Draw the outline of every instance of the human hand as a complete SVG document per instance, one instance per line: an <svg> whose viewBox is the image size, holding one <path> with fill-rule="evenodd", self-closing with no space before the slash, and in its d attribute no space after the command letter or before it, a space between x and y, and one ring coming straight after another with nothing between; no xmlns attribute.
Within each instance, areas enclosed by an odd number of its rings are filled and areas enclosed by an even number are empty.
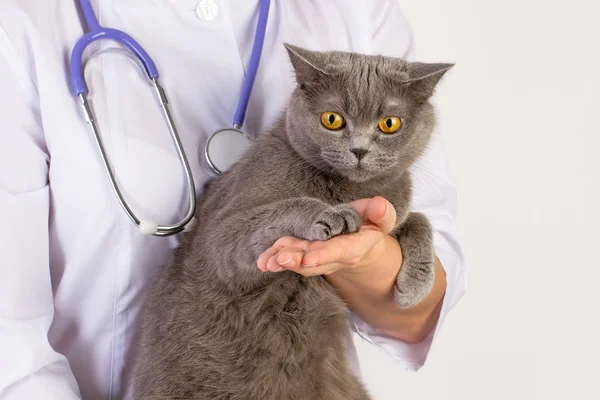
<svg viewBox="0 0 600 400"><path fill-rule="evenodd" d="M362 223L359 232L337 236L325 241L310 241L292 237L283 237L276 241L273 246L260 255L257 261L257 265L260 271L280 272L286 270L292 271L305 276L328 275L338 271L346 271L367 270L376 266L389 254L396 253L387 251L390 245L398 246L396 241L384 240L390 238L389 234L395 226L396 218L396 212L392 204L382 197L377 196L373 198L358 200L347 204L357 210L361 217ZM401 256L399 260L393 260L400 266L401 262Z"/></svg>

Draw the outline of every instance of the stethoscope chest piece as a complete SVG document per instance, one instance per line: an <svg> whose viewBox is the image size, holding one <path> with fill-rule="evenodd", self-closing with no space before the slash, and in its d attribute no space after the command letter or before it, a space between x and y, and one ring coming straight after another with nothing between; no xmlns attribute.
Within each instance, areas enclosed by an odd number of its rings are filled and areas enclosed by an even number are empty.
<svg viewBox="0 0 600 400"><path fill-rule="evenodd" d="M248 150L252 146L253 141L247 134L240 130L235 128L226 128L217 131L212 134L205 145L205 158L212 171L219 175L230 169Z"/></svg>

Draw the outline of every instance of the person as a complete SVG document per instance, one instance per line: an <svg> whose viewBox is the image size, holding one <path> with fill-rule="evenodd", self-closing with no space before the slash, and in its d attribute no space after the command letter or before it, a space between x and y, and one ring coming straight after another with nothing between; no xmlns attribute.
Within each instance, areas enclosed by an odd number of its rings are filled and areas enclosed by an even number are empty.
<svg viewBox="0 0 600 400"><path fill-rule="evenodd" d="M129 399L144 294L185 233L164 237L142 235L121 209L111 189L95 145L69 86L69 51L86 30L76 2L21 0L5 0L0 5L0 208L1 221L0 338L0 398L5 399ZM455 225L456 191L451 181L440 135L435 135L426 153L414 168L413 210L425 213L433 225L437 260L436 281L432 293L416 307L402 311L392 303L392 284L401 265L401 248L384 233L393 221L384 198L365 199L355 204L380 232L357 244L344 237L321 253L322 272L352 307L352 329L358 337L375 345L407 371L421 367L444 319L466 290L464 256ZM101 24L127 31L152 55L161 72L161 80L193 172L198 196L202 196L202 184L213 178L203 160L203 146L211 133L231 122L252 46L258 10L258 0L128 1L100 0L92 2ZM130 59L109 50L119 45L105 39L95 43L85 54L89 59L85 73L102 138L123 193L135 212L161 222L178 221L187 211L185 179L151 87ZM341 50L414 59L414 37L397 1L294 1L272 0L260 67L250 101L244 129L254 136L266 130L284 108L296 82L282 42L315 50ZM283 252L297 244L287 238L277 244ZM349 344L350 359L357 366L356 353ZM344 252L348 248L354 251L351 261ZM265 255L256 266L265 269Z"/></svg>

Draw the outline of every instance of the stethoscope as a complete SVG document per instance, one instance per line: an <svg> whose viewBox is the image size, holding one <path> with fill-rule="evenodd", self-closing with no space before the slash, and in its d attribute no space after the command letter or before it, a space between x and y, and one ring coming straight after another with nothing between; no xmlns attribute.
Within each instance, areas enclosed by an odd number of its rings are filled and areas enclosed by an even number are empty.
<svg viewBox="0 0 600 400"><path fill-rule="evenodd" d="M183 231L193 219L196 206L195 186L189 163L168 106L168 101L165 91L159 84L159 75L156 65L146 51L132 38L120 30L101 27L89 0L79 0L84 17L90 31L82 36L77 42L72 51L70 68L72 91L79 100L86 121L92 132L113 190L121 206L129 217L138 227L142 233L157 236L169 236ZM155 221L139 219L131 209L120 191L106 154L93 113L87 98L88 90L85 80L82 59L83 51L93 42L102 39L111 39L125 46L142 65L154 88L178 155L183 168L188 187L189 209L184 218L172 225L158 225ZM204 149L204 155L208 165L215 174L219 175L226 171L246 152L253 142L252 138L241 130L245 117L248 103L260 61L271 0L260 0L260 8L257 27L250 61L233 121L233 127L218 130L209 137Z"/></svg>

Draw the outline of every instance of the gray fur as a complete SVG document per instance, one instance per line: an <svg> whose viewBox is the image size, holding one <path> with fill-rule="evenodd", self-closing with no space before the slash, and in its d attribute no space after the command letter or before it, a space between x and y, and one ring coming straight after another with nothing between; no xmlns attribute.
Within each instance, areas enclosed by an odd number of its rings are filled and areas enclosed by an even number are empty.
<svg viewBox="0 0 600 400"><path fill-rule="evenodd" d="M343 301L321 276L304 277L288 271L278 273L260 272L255 264L259 255L282 236L294 236L311 240L323 240L359 229L360 216L344 202L381 195L390 200L397 210L397 227L392 234L399 239L405 257L397 281L396 300L401 307L412 307L430 292L433 281L433 253L431 227L422 215L409 212L411 186L408 168L425 150L434 125L434 113L428 99L439 79L451 65L410 63L397 59L338 52L318 53L286 45L299 82L287 110L269 132L262 135L234 169L208 184L197 210L198 224L175 252L173 261L163 268L147 300L135 384L135 399L262 400L366 400L371 398L350 369L345 354L349 312ZM329 131L321 125L320 116L323 111L337 111L345 117L347 125L338 131ZM377 121L386 116L402 116L403 126L397 134L385 135L378 130ZM362 153L360 162L352 150Z"/></svg>

